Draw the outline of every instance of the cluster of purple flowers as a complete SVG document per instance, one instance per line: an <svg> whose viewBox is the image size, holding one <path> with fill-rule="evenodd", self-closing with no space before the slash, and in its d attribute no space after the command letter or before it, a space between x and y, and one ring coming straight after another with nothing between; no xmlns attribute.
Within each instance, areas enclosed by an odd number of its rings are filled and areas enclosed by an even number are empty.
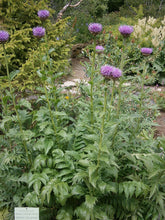
<svg viewBox="0 0 165 220"><path fill-rule="evenodd" d="M33 35L38 38L40 39L41 38L45 35L45 28L41 27L36 27L34 28L33 29Z"/></svg>
<svg viewBox="0 0 165 220"><path fill-rule="evenodd" d="M0 30L0 43L6 43L4 42L8 41L9 37L9 33L6 31Z"/></svg>
<svg viewBox="0 0 165 220"><path fill-rule="evenodd" d="M141 48L141 53L145 56L149 56L153 51L153 49L151 48Z"/></svg>
<svg viewBox="0 0 165 220"><path fill-rule="evenodd" d="M45 35L45 28L41 27L37 26L39 27L34 27L33 30L33 34L36 38L40 39L41 38ZM47 10L39 10L37 14L38 14L38 17L42 20L46 20L50 15L49 11Z"/></svg>
<svg viewBox="0 0 165 220"><path fill-rule="evenodd" d="M88 26L88 30L94 35L96 35L102 31L102 25L98 23L90 23Z"/></svg>
<svg viewBox="0 0 165 220"><path fill-rule="evenodd" d="M134 30L132 26L126 25L121 25L119 28L120 33L125 37L129 37L130 35Z"/></svg>
<svg viewBox="0 0 165 220"><path fill-rule="evenodd" d="M97 45L96 48L96 52L99 53L103 53L105 48L103 46Z"/></svg>
<svg viewBox="0 0 165 220"><path fill-rule="evenodd" d="M49 11L47 10L39 10L37 14L38 14L38 15L41 20L46 20L50 15Z"/></svg>
<svg viewBox="0 0 165 220"><path fill-rule="evenodd" d="M103 77L104 76L106 78L115 80L116 79L120 78L122 75L122 71L118 68L108 65L105 65L101 67L101 71L100 71Z"/></svg>

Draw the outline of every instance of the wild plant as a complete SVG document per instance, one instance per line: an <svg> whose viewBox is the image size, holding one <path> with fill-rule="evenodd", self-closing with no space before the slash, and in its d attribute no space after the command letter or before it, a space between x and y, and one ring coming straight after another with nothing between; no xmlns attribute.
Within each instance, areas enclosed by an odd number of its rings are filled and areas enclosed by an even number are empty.
<svg viewBox="0 0 165 220"><path fill-rule="evenodd" d="M9 214L13 215L13 209L17 206L40 207L40 219L55 219L62 220L73 219L90 220L139 219L137 220L164 218L164 184L163 180L164 170L164 139L155 139L152 129L154 122L150 119L155 117L156 107L147 96L144 96L144 87L145 71L140 77L140 84L135 84L138 78L130 79L130 84L126 85L127 79L123 70L127 62L126 50L120 56L122 61L117 65L112 65L107 61L100 67L97 62L97 52L95 35L100 33L103 25L96 23L91 23L88 28L94 36L93 52L89 72L90 79L89 83L80 82L80 89L78 97L73 95L66 96L58 80L60 74L54 74L48 51L45 55L40 49L40 44L46 40L45 35L46 31L44 27L33 27L33 34L38 40L39 60L40 66L37 71L42 83L38 86L39 96L32 103L26 99L19 99L17 92L11 88L1 95L1 104L3 108L2 117L0 126L1 130L0 177L0 189L1 195L0 206L8 208ZM125 26L119 29L123 37L123 42L129 45L129 36L133 31L132 27ZM26 156L22 141L26 143L28 151ZM46 57L48 68L44 68L43 61ZM10 95L14 97L15 105L11 103ZM19 115L21 124L17 123ZM41 18L46 15L42 12ZM161 179L156 182L157 176ZM30 156L30 162L26 159Z"/></svg>

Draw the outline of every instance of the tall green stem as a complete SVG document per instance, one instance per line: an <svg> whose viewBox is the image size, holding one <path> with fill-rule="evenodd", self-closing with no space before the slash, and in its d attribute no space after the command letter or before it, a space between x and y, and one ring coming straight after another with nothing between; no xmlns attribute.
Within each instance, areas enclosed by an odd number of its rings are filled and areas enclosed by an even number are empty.
<svg viewBox="0 0 165 220"><path fill-rule="evenodd" d="M46 48L46 52L48 65L49 72L51 72L50 58L48 48L48 44L47 35L45 31L45 38Z"/></svg>
<svg viewBox="0 0 165 220"><path fill-rule="evenodd" d="M123 81L123 77L124 76L120 77L120 80L118 88L118 98L117 109L116 118L119 119L120 110L121 100L121 93ZM123 50L121 56L120 68L123 72L124 64L125 55L124 52L126 43L126 39L124 37L123 40ZM118 132L118 126L117 124L113 137L111 146L113 149L114 145L116 136Z"/></svg>
<svg viewBox="0 0 165 220"><path fill-rule="evenodd" d="M97 166L99 167L100 160L101 150L103 138L104 130L105 117L106 113L107 101L107 87L106 85L104 92L104 105L103 112L102 121L100 129L100 136L99 147L99 151L97 161Z"/></svg>
<svg viewBox="0 0 165 220"><path fill-rule="evenodd" d="M113 103L114 94L115 84L115 80L113 80L113 84L112 89L110 103L110 109L108 111L108 122L110 120L110 116L111 112L109 111L111 111L111 107Z"/></svg>
<svg viewBox="0 0 165 220"><path fill-rule="evenodd" d="M147 68L147 64L146 66L144 61L143 68L143 72L141 76L141 85L140 98L139 109L139 113L140 117L138 118L137 125L137 133L139 131L140 123L140 118L142 113L142 109L144 108L142 108L144 97L144 86L145 76Z"/></svg>
<svg viewBox="0 0 165 220"><path fill-rule="evenodd" d="M93 80L95 68L95 62L96 48L96 37L94 37L94 46L93 44L94 47L93 52L92 63L91 78L91 88L90 92L91 100L91 123L93 126L94 122L94 118L93 114L94 116L93 103L93 82L94 84Z"/></svg>
<svg viewBox="0 0 165 220"><path fill-rule="evenodd" d="M46 82L44 81L43 83L45 95L46 95L46 99L48 106L50 116L51 120L55 135L56 135L56 128L53 116L51 109L51 107L48 94L46 86ZM41 69L43 72L43 67L42 58L40 45L39 43L39 47L40 61Z"/></svg>
<svg viewBox="0 0 165 220"><path fill-rule="evenodd" d="M53 77L53 73L51 72L51 68L50 57L49 52L48 41L46 31L45 33L45 37L46 49L47 59L49 72L51 79L51 85L53 89L53 94L55 102L55 109L57 112L57 108L56 99L57 101L56 94L56 88L54 91L55 86L54 88L54 82L52 81L54 81Z"/></svg>
<svg viewBox="0 0 165 220"><path fill-rule="evenodd" d="M20 130L22 137L22 142L24 146L25 151L31 165L32 162L29 153L28 155L28 150L27 145L24 139L24 135L21 121L19 115L18 111L17 110L15 99L12 87L11 79L10 77L7 58L5 47L4 43L3 45L4 55L5 59L7 74L8 79L9 83L10 94L11 94L12 99L14 108L17 118L19 124Z"/></svg>

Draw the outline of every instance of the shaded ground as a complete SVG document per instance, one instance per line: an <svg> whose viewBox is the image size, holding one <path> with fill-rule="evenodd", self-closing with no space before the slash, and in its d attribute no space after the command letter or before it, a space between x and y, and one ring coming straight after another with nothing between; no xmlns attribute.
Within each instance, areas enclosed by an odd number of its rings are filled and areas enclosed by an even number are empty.
<svg viewBox="0 0 165 220"><path fill-rule="evenodd" d="M88 62L89 60L86 58L72 58L71 64L72 66L72 71L71 76L70 74L67 78L68 81L71 81L75 79L83 79L87 78L86 75L85 67L84 67L80 64L86 62L84 61Z"/></svg>
<svg viewBox="0 0 165 220"><path fill-rule="evenodd" d="M67 77L67 80L70 81L74 81L76 79L87 79L85 72L85 67L84 67L80 64L86 61L88 61L88 59L80 58L73 58L72 61L72 74ZM160 114L157 118L156 121L159 125L156 129L156 136L165 136L165 112L161 111L160 110ZM153 91L154 93L154 90Z"/></svg>

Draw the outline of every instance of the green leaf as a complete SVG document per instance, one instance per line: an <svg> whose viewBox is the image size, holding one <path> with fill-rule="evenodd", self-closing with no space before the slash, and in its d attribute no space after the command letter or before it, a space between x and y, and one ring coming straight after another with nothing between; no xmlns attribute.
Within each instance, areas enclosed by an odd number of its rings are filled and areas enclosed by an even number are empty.
<svg viewBox="0 0 165 220"><path fill-rule="evenodd" d="M135 191L135 186L133 182L131 182L128 184L129 196L130 197L132 197Z"/></svg>
<svg viewBox="0 0 165 220"><path fill-rule="evenodd" d="M62 130L57 134L60 136L64 138L65 140L69 141L72 137L73 136L64 130Z"/></svg>
<svg viewBox="0 0 165 220"><path fill-rule="evenodd" d="M73 172L69 169L63 169L59 172L58 177L62 177L66 175L71 174Z"/></svg>
<svg viewBox="0 0 165 220"><path fill-rule="evenodd" d="M88 168L89 176L89 181L92 186L93 184L93 187L96 187L96 183L98 179L98 167L94 165L93 165Z"/></svg>
<svg viewBox="0 0 165 220"><path fill-rule="evenodd" d="M19 105L22 106L26 107L27 109L32 110L31 104L28 100L24 99L22 99L19 101Z"/></svg>
<svg viewBox="0 0 165 220"><path fill-rule="evenodd" d="M154 186L153 184L150 190L150 194L149 198L150 200L153 196L154 195L158 193L158 184L154 184Z"/></svg>
<svg viewBox="0 0 165 220"><path fill-rule="evenodd" d="M110 192L117 193L118 188L118 184L115 182L108 182L108 183L106 187L106 192Z"/></svg>
<svg viewBox="0 0 165 220"><path fill-rule="evenodd" d="M43 173L34 173L34 174L30 176L29 183L29 187L31 187L34 183L39 181L43 183L45 186L46 184L49 179L46 173L42 172Z"/></svg>
<svg viewBox="0 0 165 220"><path fill-rule="evenodd" d="M35 181L35 183L33 185L34 190L38 196L40 194L41 182L42 181L39 180Z"/></svg>
<svg viewBox="0 0 165 220"><path fill-rule="evenodd" d="M63 182L59 182L55 184L54 183L53 190L54 194L61 205L64 206L68 198L70 197L69 188L68 184Z"/></svg>
<svg viewBox="0 0 165 220"><path fill-rule="evenodd" d="M90 165L90 161L87 159L82 159L78 161L78 164L82 165L80 166L88 167Z"/></svg>
<svg viewBox="0 0 165 220"><path fill-rule="evenodd" d="M73 195L77 195L81 196L84 195L85 191L84 193L84 188L83 187L79 185L76 185L72 187L71 190L71 194Z"/></svg>
<svg viewBox="0 0 165 220"><path fill-rule="evenodd" d="M72 213L73 215L73 212L71 208L70 209L66 208L65 209L61 209L59 210L57 215L56 218L58 220L72 220L73 218Z"/></svg>
<svg viewBox="0 0 165 220"><path fill-rule="evenodd" d="M46 135L53 135L54 134L54 130L50 127L47 127L44 132Z"/></svg>
<svg viewBox="0 0 165 220"><path fill-rule="evenodd" d="M89 210L84 203L82 204L80 204L82 205L78 207L75 209L75 213L77 217L78 215L79 219L84 220L90 220L90 211Z"/></svg>
<svg viewBox="0 0 165 220"><path fill-rule="evenodd" d="M17 76L20 71L21 70L16 70L11 72L10 73L10 78L12 81L15 77L16 76Z"/></svg>
<svg viewBox="0 0 165 220"><path fill-rule="evenodd" d="M23 135L22 139L26 141L31 140L35 135L35 133L30 130L23 130Z"/></svg>
<svg viewBox="0 0 165 220"><path fill-rule="evenodd" d="M89 195L86 195L85 198L85 204L89 209L93 209L95 204L96 204L97 198Z"/></svg>
<svg viewBox="0 0 165 220"><path fill-rule="evenodd" d="M43 204L45 199L46 199L47 196L47 200L48 204L50 200L50 195L53 190L53 186L54 186L56 180L51 180L48 184L43 187L41 193L41 203Z"/></svg>
<svg viewBox="0 0 165 220"><path fill-rule="evenodd" d="M44 146L45 154L47 155L52 147L54 146L54 143L52 139L46 139L44 142Z"/></svg>
<svg viewBox="0 0 165 220"><path fill-rule="evenodd" d="M30 207L34 207L39 205L39 200L37 195L36 192L30 192L32 193L28 193L25 197L22 202L22 204L25 204Z"/></svg>
<svg viewBox="0 0 165 220"><path fill-rule="evenodd" d="M64 155L63 151L59 149L56 149L52 151L52 153L53 157L60 158L64 156Z"/></svg>
<svg viewBox="0 0 165 220"><path fill-rule="evenodd" d="M42 167L46 167L46 164L47 156L43 154L38 155L36 158L35 158L33 166L34 166L34 169L40 168L39 169Z"/></svg>
<svg viewBox="0 0 165 220"><path fill-rule="evenodd" d="M98 187L102 193L104 193L106 189L107 185L105 182L102 181L98 183Z"/></svg>
<svg viewBox="0 0 165 220"><path fill-rule="evenodd" d="M160 205L161 209L164 210L165 202L164 204L165 196L164 198L164 193L159 192L157 196L156 197L156 203Z"/></svg>

